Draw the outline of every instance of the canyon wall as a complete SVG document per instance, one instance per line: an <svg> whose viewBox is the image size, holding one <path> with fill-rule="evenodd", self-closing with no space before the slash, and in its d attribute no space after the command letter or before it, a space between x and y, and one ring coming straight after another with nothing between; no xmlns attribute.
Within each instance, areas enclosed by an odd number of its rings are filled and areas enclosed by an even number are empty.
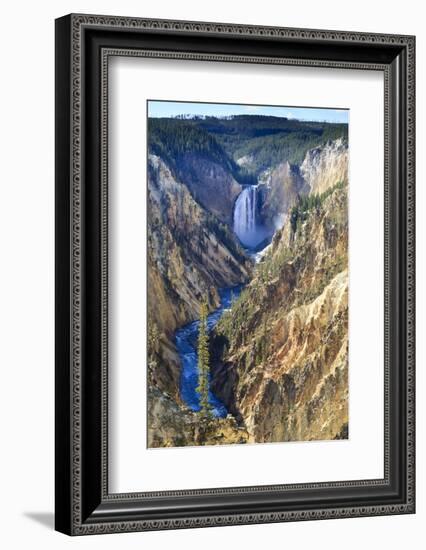
<svg viewBox="0 0 426 550"><path fill-rule="evenodd" d="M347 142L341 138L333 141L329 141L323 146L314 148L308 151L300 168L300 172L309 187L309 193L322 193L332 186L338 181L346 181L348 172L349 155Z"/></svg>
<svg viewBox="0 0 426 550"><path fill-rule="evenodd" d="M238 444L247 443L248 434L245 428L238 425L235 419L230 415L225 418L203 418L199 415L179 405L170 396L156 388L151 386L148 393L148 448L163 447L198 446L203 445Z"/></svg>

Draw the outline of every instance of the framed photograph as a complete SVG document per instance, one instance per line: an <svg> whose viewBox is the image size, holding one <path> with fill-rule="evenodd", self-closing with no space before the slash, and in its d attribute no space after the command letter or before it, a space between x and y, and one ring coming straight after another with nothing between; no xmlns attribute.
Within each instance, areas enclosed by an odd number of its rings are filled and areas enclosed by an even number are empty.
<svg viewBox="0 0 426 550"><path fill-rule="evenodd" d="M71 14L56 20L56 530L73 535L415 513L414 401L414 333L415 37L391 35Z"/></svg>

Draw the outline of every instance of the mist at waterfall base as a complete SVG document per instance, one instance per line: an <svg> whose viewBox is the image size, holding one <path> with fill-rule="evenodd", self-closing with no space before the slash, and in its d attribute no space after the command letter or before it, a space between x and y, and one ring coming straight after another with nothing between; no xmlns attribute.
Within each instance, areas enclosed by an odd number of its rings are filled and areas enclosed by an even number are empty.
<svg viewBox="0 0 426 550"><path fill-rule="evenodd" d="M185 404L192 410L196 412L201 410L199 395L197 391L198 381L198 359L197 346L200 320L196 320L182 327L175 332L175 342L181 363L180 392L181 397ZM220 306L207 316L207 324L208 332L210 333L221 317L224 312L232 306L232 301L238 298L243 288L243 284L238 286L219 290L219 294L221 302ZM211 413L216 417L222 418L226 417L228 413L224 404L209 390L209 402L212 408Z"/></svg>
<svg viewBox="0 0 426 550"><path fill-rule="evenodd" d="M268 241L271 237L271 233L259 222L258 209L258 185L251 185L243 188L236 201L234 206L233 227L235 233L243 246L250 252L257 252L262 248L268 244Z"/></svg>

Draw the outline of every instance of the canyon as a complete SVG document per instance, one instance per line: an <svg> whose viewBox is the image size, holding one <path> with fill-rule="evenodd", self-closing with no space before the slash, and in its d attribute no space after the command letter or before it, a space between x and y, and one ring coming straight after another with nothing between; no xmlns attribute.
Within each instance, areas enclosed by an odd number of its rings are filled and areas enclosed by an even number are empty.
<svg viewBox="0 0 426 550"><path fill-rule="evenodd" d="M309 142L286 149L287 153L260 162L261 154L241 154L241 142L235 143L229 137L218 139L215 133L222 122L209 121L209 137L203 135L206 120L195 123L197 143L205 144L204 148L191 146L192 127L186 131L184 145L171 139L169 149L164 148L165 136L152 138L148 160L148 447L157 447L348 438L348 223L347 219L348 157L347 129L337 128L329 139L313 137L314 147ZM214 409L211 418L200 418L196 393L196 339L199 310L203 301L207 301L210 317L211 398ZM254 148L258 140L256 136L242 142L246 149Z"/></svg>

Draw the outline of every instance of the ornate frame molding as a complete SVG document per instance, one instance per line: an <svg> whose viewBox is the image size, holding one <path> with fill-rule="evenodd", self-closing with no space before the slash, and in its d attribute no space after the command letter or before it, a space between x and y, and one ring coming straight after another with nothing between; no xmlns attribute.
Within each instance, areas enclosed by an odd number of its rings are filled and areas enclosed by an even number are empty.
<svg viewBox="0 0 426 550"><path fill-rule="evenodd" d="M84 15L71 15L57 21L57 60L62 63L64 57L69 63L69 85L62 101L69 104L70 117L68 137L57 138L57 152L68 143L71 153L66 166L60 166L57 175L57 193L63 193L63 178L68 169L69 195L62 208L57 206L60 217L68 209L70 215L68 233L64 227L57 229L58 240L62 242L65 232L69 242L69 266L65 267L69 274L69 318L60 320L60 330L68 325L69 351L69 364L64 377L64 349L57 356L57 375L62 381L56 392L59 401L65 385L69 388L70 402L67 412L57 405L57 418L62 414L69 420L68 449L57 431L57 461L61 462L57 483L69 482L69 491L57 494L57 529L74 535L226 525L410 513L414 512L414 277L414 190L415 78L415 37L300 29ZM370 480L263 487L254 487L148 493L108 494L107 451L108 355L107 351L108 281L108 218L107 213L108 179L107 125L108 121L108 58L116 55L247 63L266 63L349 69L365 69L383 71L385 78L385 394L385 476L383 480ZM85 240L89 225L85 225L85 152L84 121L86 114L87 84L84 73L87 48L86 35L88 31L109 30L119 33L139 33L196 36L228 37L238 40L248 38L306 44L365 46L380 48L390 47L405 57L406 71L404 84L399 81L404 75L394 75L400 69L389 62L341 61L308 58L178 51L109 46L102 46L100 56L100 165L100 236L101 244L100 273L101 311L100 315L101 397L100 425L101 441L101 462L99 486L103 510L87 515L87 509L94 505L84 504L85 476L83 469L85 380L84 371L84 329L85 304L84 283L87 272ZM288 492L324 489L354 488L388 486L391 481L390 420L393 404L390 391L391 379L391 260L394 255L394 240L390 227L395 215L399 215L400 237L406 244L398 253L403 255L405 294L402 304L406 310L398 312L405 321L405 348L400 358L404 358L406 368L404 384L406 415L406 464L403 502L357 505L308 507L304 510L253 511L249 513L203 514L176 518L144 519L142 511L139 518L119 520L121 505L136 504L145 498L222 495L230 494L242 496L260 492ZM396 145L406 154L399 158L399 166L405 162L405 204L400 205L401 214L396 213L391 190L391 149L395 150L395 122L392 118L392 101L405 93L406 127L405 143ZM66 68L57 74L57 91L67 72ZM60 102L57 124L61 124L64 113ZM400 82L398 94L392 86L392 75L394 84ZM60 267L56 277L63 277ZM59 300L63 299L63 288Z"/></svg>

